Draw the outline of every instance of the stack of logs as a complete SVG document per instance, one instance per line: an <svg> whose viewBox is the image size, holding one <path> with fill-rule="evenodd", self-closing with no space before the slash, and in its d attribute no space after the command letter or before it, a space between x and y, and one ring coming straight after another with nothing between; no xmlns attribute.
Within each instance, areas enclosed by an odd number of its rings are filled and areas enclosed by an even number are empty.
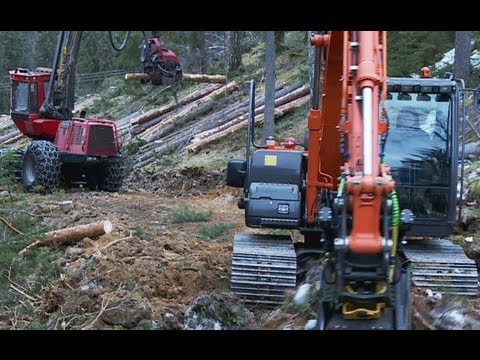
<svg viewBox="0 0 480 360"><path fill-rule="evenodd" d="M140 147L134 167L137 168L145 166L154 161L157 156L186 148L190 152L195 153L211 143L247 126L248 110L248 100L245 100L245 94L234 81L223 84L209 84L200 88L175 102L173 102L130 119L130 130L132 138L142 139L146 144ZM295 82L287 86L283 85L277 86L275 94L275 119L307 103L310 98L310 87L299 82ZM255 98L255 122L260 124L263 120L263 116L265 99L262 95Z"/></svg>

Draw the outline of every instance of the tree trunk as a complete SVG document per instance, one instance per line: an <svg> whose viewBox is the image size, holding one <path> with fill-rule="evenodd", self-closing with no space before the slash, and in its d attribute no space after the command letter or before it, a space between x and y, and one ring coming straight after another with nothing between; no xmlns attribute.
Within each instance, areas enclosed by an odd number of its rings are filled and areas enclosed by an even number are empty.
<svg viewBox="0 0 480 360"><path fill-rule="evenodd" d="M84 225L80 225L73 227L47 232L44 239L38 240L24 248L18 253L21 255L25 253L29 249L38 247L63 245L66 244L72 244L81 240L86 237L92 238L111 233L112 229L112 223L107 220L99 223L92 223Z"/></svg>
<svg viewBox="0 0 480 360"><path fill-rule="evenodd" d="M235 71L240 67L241 63L241 59L243 51L242 50L242 44L243 32L239 31L229 31L228 34L228 44L227 48L228 58L228 72Z"/></svg>
<svg viewBox="0 0 480 360"><path fill-rule="evenodd" d="M456 79L463 79L466 85L470 74L470 67L471 45L472 31L457 31L455 35L455 47L454 64L453 68Z"/></svg>
<svg viewBox="0 0 480 360"><path fill-rule="evenodd" d="M275 31L275 44L276 52L280 53L283 51L285 39L285 31Z"/></svg>
<svg viewBox="0 0 480 360"><path fill-rule="evenodd" d="M207 45L206 41L205 32L201 31L199 32L198 33L198 39L199 45L198 47L199 51L200 71L202 73L206 73L208 70L208 60ZM225 81L226 83L226 78Z"/></svg>
<svg viewBox="0 0 480 360"><path fill-rule="evenodd" d="M265 110L264 115L265 119L263 124L262 141L262 145L265 146L267 137L274 136L274 120L275 104L274 106L275 98L275 64L276 60L275 47L275 32L271 31L267 31L265 34L265 42L266 46L265 55L265 70L266 74L265 93Z"/></svg>

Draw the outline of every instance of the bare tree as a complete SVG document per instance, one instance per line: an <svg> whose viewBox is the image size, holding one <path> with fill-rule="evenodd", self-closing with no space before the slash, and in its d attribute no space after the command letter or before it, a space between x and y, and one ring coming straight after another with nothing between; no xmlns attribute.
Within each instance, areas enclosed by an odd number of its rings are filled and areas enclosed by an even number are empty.
<svg viewBox="0 0 480 360"><path fill-rule="evenodd" d="M264 120L262 138L262 145L265 145L266 139L269 136L274 136L274 118L275 86L275 70L276 56L275 31L265 31L265 43L266 47L265 52L265 71L266 75L265 79L265 101Z"/></svg>
<svg viewBox="0 0 480 360"><path fill-rule="evenodd" d="M280 52L279 53L283 50L285 41L285 31L275 31L275 42L276 52Z"/></svg>
<svg viewBox="0 0 480 360"><path fill-rule="evenodd" d="M244 32L238 31L230 31L228 34L228 71L234 71L238 69L241 64L242 48L242 40L244 36Z"/></svg>
<svg viewBox="0 0 480 360"><path fill-rule="evenodd" d="M456 78L463 79L466 84L470 75L470 65L471 47L472 31L457 31L455 35L455 52L453 70Z"/></svg>

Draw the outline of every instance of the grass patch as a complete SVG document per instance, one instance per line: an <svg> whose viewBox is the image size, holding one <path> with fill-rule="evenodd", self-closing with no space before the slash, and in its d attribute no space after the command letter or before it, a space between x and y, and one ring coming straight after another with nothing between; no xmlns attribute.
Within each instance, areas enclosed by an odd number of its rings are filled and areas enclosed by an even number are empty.
<svg viewBox="0 0 480 360"><path fill-rule="evenodd" d="M28 238L10 241L0 243L0 267L2 271L0 278L0 303L6 305L10 303L14 300L10 292L7 291L10 285L9 281L5 278L10 270L11 280L23 286L32 295L40 293L43 287L49 284L55 285L58 281L59 277L63 270L57 261L61 254L57 249L45 248L33 249L26 252L24 256L19 256L18 252L27 245L33 241Z"/></svg>
<svg viewBox="0 0 480 360"><path fill-rule="evenodd" d="M174 223L198 222L202 222L209 221L212 214L212 211L207 212L195 211L186 206L182 210L173 212L169 214L169 219Z"/></svg>
<svg viewBox="0 0 480 360"><path fill-rule="evenodd" d="M150 241L154 240L154 237L141 226L139 224L132 229L132 234L136 236L142 240Z"/></svg>
<svg viewBox="0 0 480 360"><path fill-rule="evenodd" d="M199 235L201 240L204 241L210 241L226 233L230 230L235 227L235 225L230 223L219 223L217 224L209 225L205 225L200 228Z"/></svg>

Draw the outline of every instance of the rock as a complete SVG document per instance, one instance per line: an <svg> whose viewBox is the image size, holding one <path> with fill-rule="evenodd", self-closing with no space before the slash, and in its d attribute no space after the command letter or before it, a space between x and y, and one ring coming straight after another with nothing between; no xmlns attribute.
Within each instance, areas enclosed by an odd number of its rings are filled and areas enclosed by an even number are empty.
<svg viewBox="0 0 480 360"><path fill-rule="evenodd" d="M457 330L470 329L477 324L475 320L465 313L465 310L460 303L456 302L439 303L435 308L431 310L429 315L431 316L433 326L439 329L446 330Z"/></svg>
<svg viewBox="0 0 480 360"><path fill-rule="evenodd" d="M183 326L183 325L174 314L170 312L166 312L163 316L163 325L162 329L167 330L182 330Z"/></svg>
<svg viewBox="0 0 480 360"><path fill-rule="evenodd" d="M296 291L295 295L293 299L294 303L298 306L302 306L307 303L310 294L310 290L312 286L311 284L301 284Z"/></svg>
<svg viewBox="0 0 480 360"><path fill-rule="evenodd" d="M94 243L92 239L88 237L86 237L82 239L83 247L85 248L89 248L94 247Z"/></svg>
<svg viewBox="0 0 480 360"><path fill-rule="evenodd" d="M83 285L80 288L80 294L86 294L93 297L96 297L102 294L104 291L103 287L100 285L95 284L97 283L91 282L90 283Z"/></svg>
<svg viewBox="0 0 480 360"><path fill-rule="evenodd" d="M8 191L4 190L3 190L1 191L0 192L0 198L8 197L10 194Z"/></svg>
<svg viewBox="0 0 480 360"><path fill-rule="evenodd" d="M314 319L310 319L310 321L309 319L305 325L305 330L311 330L315 328L317 323L317 320Z"/></svg>
<svg viewBox="0 0 480 360"><path fill-rule="evenodd" d="M67 257L74 257L79 255L83 253L84 251L84 249L76 247L70 246L66 248L65 255Z"/></svg>
<svg viewBox="0 0 480 360"><path fill-rule="evenodd" d="M433 301L437 301L442 299L442 294L439 292L435 292L435 293L430 289L426 289L427 300L428 299Z"/></svg>
<svg viewBox="0 0 480 360"><path fill-rule="evenodd" d="M119 325L126 329L130 329L138 325L139 322L144 319L151 320L152 311L147 303L141 301L136 299L125 299L127 300L112 301L104 312L100 318L100 320L109 325Z"/></svg>
<svg viewBox="0 0 480 360"><path fill-rule="evenodd" d="M66 213L67 213L73 209L73 201L67 200L69 201L61 201L58 203L59 209L59 211Z"/></svg>
<svg viewBox="0 0 480 360"><path fill-rule="evenodd" d="M72 221L76 222L80 220L81 218L80 212L76 211L73 211L71 217Z"/></svg>
<svg viewBox="0 0 480 360"><path fill-rule="evenodd" d="M184 330L221 330L244 329L248 328L251 324L253 320L253 314L244 306L239 298L233 294L229 293L214 294L214 293L209 295L202 295L197 297L185 313L184 318Z"/></svg>

